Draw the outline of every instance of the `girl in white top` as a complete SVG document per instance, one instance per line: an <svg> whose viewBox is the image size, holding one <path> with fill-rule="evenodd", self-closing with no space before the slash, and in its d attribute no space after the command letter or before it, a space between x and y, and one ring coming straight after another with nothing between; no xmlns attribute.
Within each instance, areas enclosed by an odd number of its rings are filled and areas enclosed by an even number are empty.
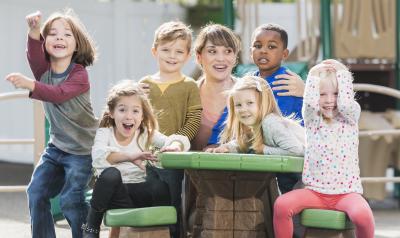
<svg viewBox="0 0 400 238"><path fill-rule="evenodd" d="M353 78L351 74L344 65L335 60L326 60L312 68L307 79L303 104L303 115L306 132L307 143L304 162L303 175L303 181L305 189L294 190L279 197L274 206L274 229L276 238L291 238L293 231L292 217L306 208L315 208L345 211L355 225L357 238L372 238L374 234L374 221L371 209L365 199L361 196L362 191L358 161L358 121L360 114L360 106L354 99L354 95L352 82Z"/></svg>
<svg viewBox="0 0 400 238"><path fill-rule="evenodd" d="M225 128L222 132L220 141L221 143L220 147L208 149L209 152L235 152L246 153L253 152L259 154L267 154L300 156L304 156L304 129L296 122L282 116L275 100L271 89L264 79L256 76L245 76L238 80L228 94L228 115Z"/></svg>
<svg viewBox="0 0 400 238"><path fill-rule="evenodd" d="M99 237L99 230L103 215L107 209L122 208L131 208L162 205L169 205L169 192L167 184L157 179L145 180L145 166L143 162L148 161L152 162L158 159L149 151L151 146L161 148L159 152L172 151L189 151L190 143L187 137L179 135L166 136L157 131L157 123L147 97L137 84L129 80L125 80L113 87L110 91L107 100L107 105L95 137L95 141L92 150L93 166L96 170L98 178L94 187L87 222L83 227L85 237Z"/></svg>

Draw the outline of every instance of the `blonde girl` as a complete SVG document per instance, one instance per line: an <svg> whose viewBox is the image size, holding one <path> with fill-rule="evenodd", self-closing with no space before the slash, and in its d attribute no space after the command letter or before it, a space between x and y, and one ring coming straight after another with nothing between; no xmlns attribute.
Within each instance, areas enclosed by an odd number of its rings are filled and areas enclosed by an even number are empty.
<svg viewBox="0 0 400 238"><path fill-rule="evenodd" d="M317 208L344 211L356 226L356 238L374 238L374 221L372 212L367 202L361 195L363 191L361 183L358 161L358 121L361 110L359 104L355 101L352 82L354 78L344 65L335 60L326 60L311 69L306 82L303 109L303 115L306 132L307 143L304 161L303 176L304 189L294 190L279 197L276 201L274 207L274 230L276 238L291 238L293 234L293 226L291 218L306 208Z"/></svg>
<svg viewBox="0 0 400 238"><path fill-rule="evenodd" d="M263 78L255 76L246 76L237 81L233 87L228 93L228 115L225 128L222 133L219 147L207 150L213 152L234 152L247 153L251 152L259 154L269 154L302 156L304 153L304 136L302 127L294 121L283 117L275 100L271 89Z"/></svg>
<svg viewBox="0 0 400 238"><path fill-rule="evenodd" d="M156 157L150 152L150 147L159 147L161 152L168 151L189 151L190 143L186 136L178 135L165 136L157 130L158 125L147 97L138 84L130 80L126 80L114 86L110 91L107 100L107 105L96 134L94 145L92 149L93 165L98 177L94 187L86 224L83 225L84 237L99 237L100 225L105 211L114 208L131 208L161 205L166 205L170 204L169 190L166 183L155 178L146 181L143 161L156 161Z"/></svg>
<svg viewBox="0 0 400 238"><path fill-rule="evenodd" d="M84 200L84 191L91 174L91 149L98 124L92 109L90 97L90 84L86 67L92 65L96 57L95 45L84 27L72 10L68 9L64 12L57 12L53 14L46 20L41 28L42 15L38 11L25 17L29 28L27 47L27 57L35 79L31 79L20 73L11 73L5 78L17 88L27 89L31 98L43 101L46 117L50 124L50 140L33 173L27 192L31 219L32 237L55 237L53 220L50 210L50 199L60 193L60 201L61 209L71 228L73 238L82 237L81 226L87 214L87 206Z"/></svg>

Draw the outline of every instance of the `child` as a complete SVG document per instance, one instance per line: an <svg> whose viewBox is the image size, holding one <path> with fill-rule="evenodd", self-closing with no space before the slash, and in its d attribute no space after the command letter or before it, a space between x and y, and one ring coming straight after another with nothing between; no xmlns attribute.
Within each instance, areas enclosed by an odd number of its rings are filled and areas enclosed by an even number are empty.
<svg viewBox="0 0 400 238"><path fill-rule="evenodd" d="M50 124L50 140L33 174L27 190L31 220L32 237L55 237L53 220L50 210L50 199L60 193L60 201L61 209L69 224L74 238L82 237L81 227L87 214L87 207L84 201L84 194L85 188L91 175L91 149L96 129L98 124L92 109L90 97L90 87L87 70L85 68L94 62L96 54L95 45L82 24L70 8L63 13L57 12L49 17L40 32L41 12L36 12L26 17L29 28L27 48L27 57L36 81L18 73L11 73L5 78L17 88L29 89L31 98L43 101L46 117Z"/></svg>
<svg viewBox="0 0 400 238"><path fill-rule="evenodd" d="M161 151L187 151L190 147L190 143L186 136L178 135L166 136L157 131L157 122L153 114L152 109L146 96L136 83L126 79L113 87L110 91L107 100L107 106L100 123L100 127L97 131L93 148L92 147L93 166L99 176L94 187L87 222L83 227L84 231L84 237L99 237L99 231L104 212L109 209L120 208L131 208L164 205L169 204L169 190L167 185L159 180L145 181L145 168L142 161L156 161L156 157L148 150L152 146L161 147Z"/></svg>
<svg viewBox="0 0 400 238"><path fill-rule="evenodd" d="M306 131L307 145L305 155L303 174L303 181L305 189L294 190L279 197L274 206L274 224L275 238L287 238L292 237L293 230L291 217L306 208L318 208L344 211L356 226L356 237L369 238L374 237L374 222L371 209L361 195L362 189L358 164L358 121L360 114L360 106L354 99L352 76L344 65L334 60L327 60L312 68L306 83L303 112Z"/></svg>
<svg viewBox="0 0 400 238"><path fill-rule="evenodd" d="M232 152L264 154L302 156L304 155L304 129L294 121L283 117L275 100L271 89L267 83L262 78L255 76L246 76L238 80L234 86L229 92L228 97L228 115L225 127L221 136L221 145L213 149L208 149L207 152L217 152L219 153Z"/></svg>
<svg viewBox="0 0 400 238"><path fill-rule="evenodd" d="M259 69L254 75L264 78L273 89L274 95L283 116L290 116L302 121L301 111L303 98L302 100L304 84L300 77L286 68L281 66L283 60L285 60L288 56L289 52L287 48L288 40L288 33L279 25L270 23L257 27L252 35L251 57ZM279 173L277 175L281 192L285 193L292 190L295 184L301 179L301 175L298 173ZM289 84L286 86L283 84Z"/></svg>
<svg viewBox="0 0 400 238"><path fill-rule="evenodd" d="M195 137L200 126L201 114L202 109L199 92L196 82L191 78L186 76L181 72L182 68L189 58L192 39L192 32L188 26L178 21L173 21L162 24L155 32L152 53L157 61L159 68L158 72L149 76L145 76L140 82L147 85L149 90L149 98L152 105L156 112L157 118L160 128L160 132L166 135L177 134L186 136L191 140ZM158 177L168 183L171 194L171 201L178 211L180 211L182 182L183 174L183 170L161 169L152 167L148 174L149 179L154 176ZM180 224L180 220L178 217L177 229Z"/></svg>

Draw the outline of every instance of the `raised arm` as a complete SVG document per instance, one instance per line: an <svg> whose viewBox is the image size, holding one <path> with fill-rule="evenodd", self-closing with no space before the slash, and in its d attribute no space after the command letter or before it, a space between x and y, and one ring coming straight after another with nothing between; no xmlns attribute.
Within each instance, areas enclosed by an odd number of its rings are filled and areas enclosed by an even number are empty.
<svg viewBox="0 0 400 238"><path fill-rule="evenodd" d="M351 74L352 73L346 70L341 70L337 72L338 87L338 91L337 104L338 112L350 122L357 124L359 119L361 110L360 105L356 102L354 98L353 83L352 84L353 79Z"/></svg>
<svg viewBox="0 0 400 238"><path fill-rule="evenodd" d="M320 98L319 88L320 78L316 76L315 71L310 71L310 73L307 78L304 95L303 102L302 113L305 124L309 124L314 118L318 117L319 107L319 96Z"/></svg>
<svg viewBox="0 0 400 238"><path fill-rule="evenodd" d="M39 81L44 72L48 69L49 65L45 57L43 46L44 40L41 35L40 31L42 14L38 11L33 13L26 16L26 20L29 28L28 32L27 49L27 58L31 69L34 75L35 79Z"/></svg>

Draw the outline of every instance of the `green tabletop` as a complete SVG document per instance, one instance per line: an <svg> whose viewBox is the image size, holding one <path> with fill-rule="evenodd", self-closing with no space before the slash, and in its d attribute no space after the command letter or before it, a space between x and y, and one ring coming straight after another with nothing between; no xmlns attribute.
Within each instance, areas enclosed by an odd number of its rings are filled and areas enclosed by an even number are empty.
<svg viewBox="0 0 400 238"><path fill-rule="evenodd" d="M219 170L251 171L268 172L302 172L303 164L303 158L290 156L270 155L245 154L221 153L191 152L167 152L158 154L162 167L176 169L196 169Z"/></svg>

